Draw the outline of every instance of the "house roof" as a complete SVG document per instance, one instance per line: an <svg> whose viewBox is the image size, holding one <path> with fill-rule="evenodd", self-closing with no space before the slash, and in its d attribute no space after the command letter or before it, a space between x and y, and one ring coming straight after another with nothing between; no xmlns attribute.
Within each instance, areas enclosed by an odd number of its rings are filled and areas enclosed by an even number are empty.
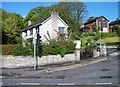
<svg viewBox="0 0 120 87"><path fill-rule="evenodd" d="M92 19L91 19L84 23L84 24L88 24L94 22L99 18L102 17L108 21L110 21L103 16L98 16L100 17L96 17Z"/></svg>
<svg viewBox="0 0 120 87"><path fill-rule="evenodd" d="M109 23L109 25L120 24L120 18L119 20L111 21L113 22Z"/></svg>
<svg viewBox="0 0 120 87"><path fill-rule="evenodd" d="M50 19L51 19L51 16L46 17L45 19L36 21L34 22L30 25L21 30L21 31L25 31L31 28L33 28L39 26L43 24ZM69 26L61 19L58 15L58 19L60 19L68 28Z"/></svg>
<svg viewBox="0 0 120 87"><path fill-rule="evenodd" d="M34 22L30 25L21 30L21 31L25 31L31 28L35 28L34 27L42 25L42 22L48 19L49 18L51 17L49 16L45 18L46 19L36 21Z"/></svg>

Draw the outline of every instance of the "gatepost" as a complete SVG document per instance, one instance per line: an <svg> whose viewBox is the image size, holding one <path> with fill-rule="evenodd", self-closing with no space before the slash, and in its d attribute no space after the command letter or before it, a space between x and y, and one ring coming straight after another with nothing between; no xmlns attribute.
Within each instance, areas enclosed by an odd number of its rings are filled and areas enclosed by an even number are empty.
<svg viewBox="0 0 120 87"><path fill-rule="evenodd" d="M102 56L106 56L107 55L106 46L107 45L103 44L100 50L101 57Z"/></svg>
<svg viewBox="0 0 120 87"><path fill-rule="evenodd" d="M76 43L76 56L77 60L80 60L80 54L81 42L80 40L77 40L73 42Z"/></svg>

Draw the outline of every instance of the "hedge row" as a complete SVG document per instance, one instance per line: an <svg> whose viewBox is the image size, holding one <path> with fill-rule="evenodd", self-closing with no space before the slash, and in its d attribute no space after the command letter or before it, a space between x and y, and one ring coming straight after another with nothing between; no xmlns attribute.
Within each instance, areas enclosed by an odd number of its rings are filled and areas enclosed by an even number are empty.
<svg viewBox="0 0 120 87"><path fill-rule="evenodd" d="M10 44L8 45L2 45L2 55L12 55L13 53L13 49L14 49L16 45L12 45Z"/></svg>
<svg viewBox="0 0 120 87"><path fill-rule="evenodd" d="M42 55L55 55L59 54L63 57L65 54L74 53L75 51L75 43L74 43L71 41L63 41L59 42L53 41L48 44L43 44L41 45ZM25 45L27 46L23 47L22 44L10 45L2 45L2 55L8 55L23 56L34 55L33 52L34 54L34 49L33 44L29 44L31 43L27 44ZM37 48L37 55L39 55L39 48Z"/></svg>

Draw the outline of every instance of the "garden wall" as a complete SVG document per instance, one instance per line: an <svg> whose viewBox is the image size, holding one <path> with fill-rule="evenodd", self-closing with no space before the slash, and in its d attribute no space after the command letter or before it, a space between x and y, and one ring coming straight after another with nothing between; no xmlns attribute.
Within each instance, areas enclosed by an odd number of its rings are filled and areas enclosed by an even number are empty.
<svg viewBox="0 0 120 87"><path fill-rule="evenodd" d="M0 61L2 65L0 65L0 68L15 68L26 67L30 67L34 66L34 57L30 56L24 57L26 56L13 56L7 55L9 56L4 55L2 57L1 55ZM79 61L80 59L80 51L79 50L74 54L67 54L63 57L62 57L59 55L53 55L43 56L41 57L42 58L38 57L38 65L42 65L53 64L66 62L75 61Z"/></svg>

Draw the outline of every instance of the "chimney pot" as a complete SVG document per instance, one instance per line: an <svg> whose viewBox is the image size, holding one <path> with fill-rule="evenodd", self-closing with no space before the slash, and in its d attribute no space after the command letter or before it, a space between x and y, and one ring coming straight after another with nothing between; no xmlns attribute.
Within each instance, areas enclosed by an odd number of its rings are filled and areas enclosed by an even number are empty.
<svg viewBox="0 0 120 87"><path fill-rule="evenodd" d="M31 20L28 21L28 26L31 25Z"/></svg>

